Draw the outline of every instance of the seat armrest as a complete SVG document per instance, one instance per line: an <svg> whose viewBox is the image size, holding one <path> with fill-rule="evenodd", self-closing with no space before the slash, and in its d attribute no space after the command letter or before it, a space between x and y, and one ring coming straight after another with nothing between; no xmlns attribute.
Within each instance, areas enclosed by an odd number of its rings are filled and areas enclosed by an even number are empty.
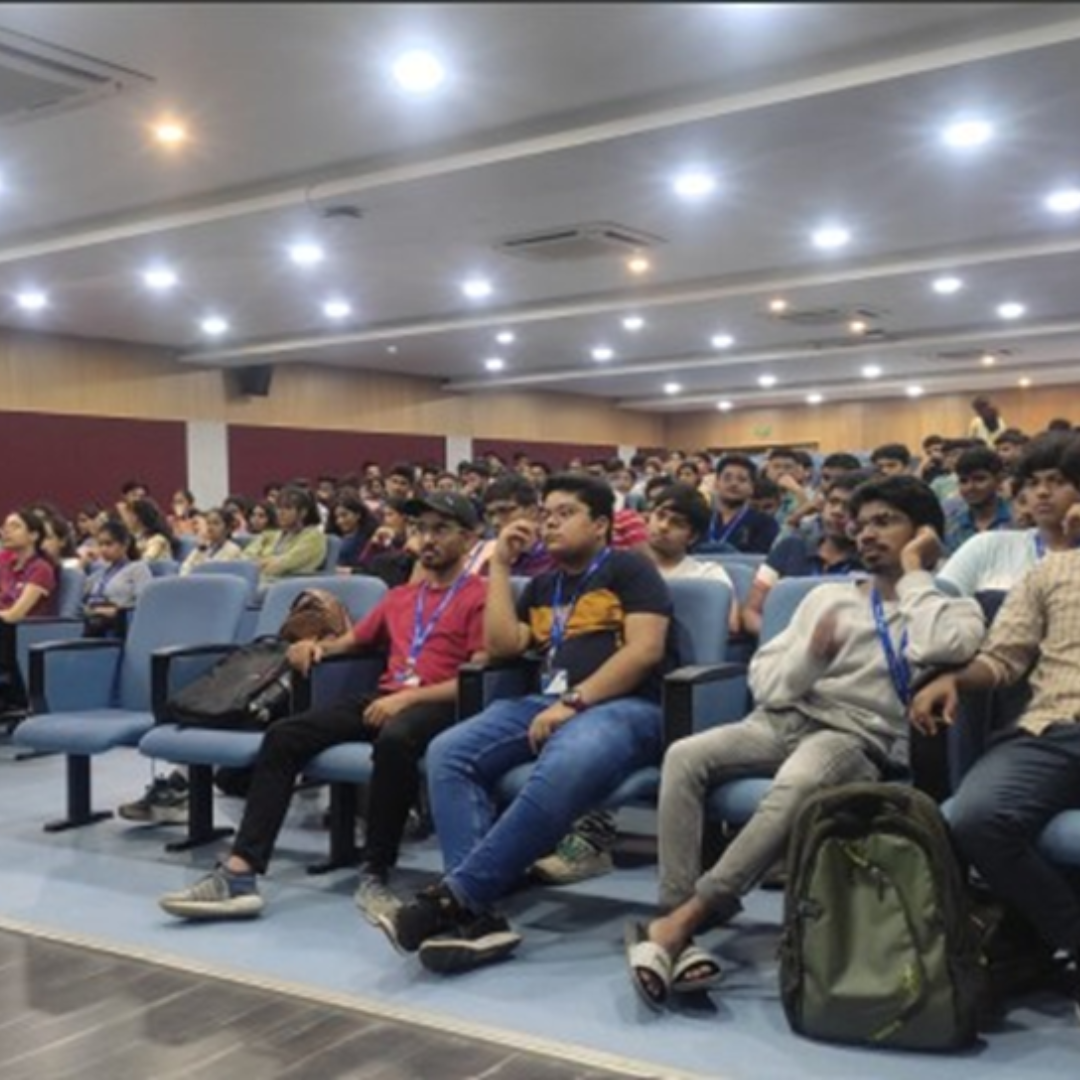
<svg viewBox="0 0 1080 1080"><path fill-rule="evenodd" d="M688 665L671 672L664 678L662 699L665 746L695 732L694 701L694 691L696 687L737 679L745 675L748 669L746 664L726 662L712 665Z"/></svg>
<svg viewBox="0 0 1080 1080"><path fill-rule="evenodd" d="M536 655L526 654L520 657L465 664L459 667L457 713L459 720L478 714L493 700L515 696L522 696L539 692L541 661Z"/></svg>
<svg viewBox="0 0 1080 1080"><path fill-rule="evenodd" d="M368 649L339 654L326 658L313 668L307 678L293 672L292 684L291 713L295 715L330 701L353 695L375 692L379 678L386 667L387 655L384 650Z"/></svg>
<svg viewBox="0 0 1080 1080"><path fill-rule="evenodd" d="M239 648L236 643L209 643L193 646L171 646L155 650L151 656L151 706L156 724L170 721L166 704L173 691L180 689L180 685L173 685L181 680L183 686L205 673L214 662ZM185 664L183 676L176 674L178 665L185 660L200 661L202 663Z"/></svg>
<svg viewBox="0 0 1080 1080"><path fill-rule="evenodd" d="M93 639L80 638L33 645L29 654L29 672L30 676L29 699L32 712L39 714L59 707L58 693L54 692L54 703L49 705L50 685L74 703L74 695L81 693L78 706L88 708L104 707L111 703L119 660L122 654L123 642L115 639Z"/></svg>

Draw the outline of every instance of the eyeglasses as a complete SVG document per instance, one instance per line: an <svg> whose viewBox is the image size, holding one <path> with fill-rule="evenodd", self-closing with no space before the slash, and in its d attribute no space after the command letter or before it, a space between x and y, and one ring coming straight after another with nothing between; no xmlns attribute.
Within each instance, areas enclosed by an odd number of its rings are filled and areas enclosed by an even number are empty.
<svg viewBox="0 0 1080 1080"><path fill-rule="evenodd" d="M869 529L877 533L898 525L906 524L908 520L903 514L883 512L851 523L848 528L848 532L851 537L856 539Z"/></svg>
<svg viewBox="0 0 1080 1080"><path fill-rule="evenodd" d="M516 503L503 503L501 504L491 504L485 508L485 517L490 521L504 518L516 512L519 508Z"/></svg>

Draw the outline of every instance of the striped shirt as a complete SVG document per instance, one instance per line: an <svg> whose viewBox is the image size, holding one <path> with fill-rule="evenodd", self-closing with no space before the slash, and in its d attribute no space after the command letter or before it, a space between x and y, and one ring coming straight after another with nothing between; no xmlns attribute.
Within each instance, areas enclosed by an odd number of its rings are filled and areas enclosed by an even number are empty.
<svg viewBox="0 0 1080 1080"><path fill-rule="evenodd" d="M1055 723L1080 723L1080 551L1050 553L1010 589L977 659L993 672L996 686L1018 683L1030 669L1031 701L1020 721L1021 728L1036 736Z"/></svg>

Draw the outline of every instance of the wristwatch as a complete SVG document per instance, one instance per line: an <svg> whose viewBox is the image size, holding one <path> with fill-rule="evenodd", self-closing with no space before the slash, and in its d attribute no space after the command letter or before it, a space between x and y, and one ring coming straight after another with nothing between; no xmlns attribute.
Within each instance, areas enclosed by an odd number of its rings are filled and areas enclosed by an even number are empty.
<svg viewBox="0 0 1080 1080"><path fill-rule="evenodd" d="M559 699L561 704L570 708L576 713L582 713L588 706L580 690L574 689L562 694Z"/></svg>

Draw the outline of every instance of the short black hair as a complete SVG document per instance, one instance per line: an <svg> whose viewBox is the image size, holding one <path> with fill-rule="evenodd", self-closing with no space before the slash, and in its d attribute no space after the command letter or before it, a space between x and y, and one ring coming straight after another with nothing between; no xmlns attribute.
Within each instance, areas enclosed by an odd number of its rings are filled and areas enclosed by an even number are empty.
<svg viewBox="0 0 1080 1080"><path fill-rule="evenodd" d="M545 481L542 492L544 498L555 491L570 494L587 506L593 519L606 518L609 522L613 522L615 510L615 493L607 482L586 474L570 473L563 472L553 475Z"/></svg>
<svg viewBox="0 0 1080 1080"><path fill-rule="evenodd" d="M863 468L862 463L856 455L845 452L836 452L828 455L824 458L821 465L822 469L842 469L846 471L857 471Z"/></svg>
<svg viewBox="0 0 1080 1080"><path fill-rule="evenodd" d="M1080 439L1074 436L1067 446L1060 465L1060 471L1072 486L1080 490Z"/></svg>
<svg viewBox="0 0 1080 1080"><path fill-rule="evenodd" d="M912 455L908 447L900 442L878 446L871 454L871 462L875 463L883 459L899 461L906 467L910 464Z"/></svg>
<svg viewBox="0 0 1080 1080"><path fill-rule="evenodd" d="M767 459L771 461L777 458L788 458L797 462L799 461L799 452L793 448L785 446L777 446L770 449L767 455Z"/></svg>
<svg viewBox="0 0 1080 1080"><path fill-rule="evenodd" d="M849 507L850 516L855 519L862 507L868 503L878 501L886 503L907 516L917 528L925 525L933 528L940 538L945 534L945 519L940 501L928 484L914 476L906 475L896 475L872 479L858 486L853 493Z"/></svg>
<svg viewBox="0 0 1080 1080"><path fill-rule="evenodd" d="M780 499L784 496L779 484L763 474L755 479L752 498L757 500L769 498Z"/></svg>
<svg viewBox="0 0 1080 1080"><path fill-rule="evenodd" d="M305 527L322 524L315 497L309 490L293 485L286 485L279 494L277 504L278 508L285 507L294 509L298 512L301 526Z"/></svg>
<svg viewBox="0 0 1080 1080"><path fill-rule="evenodd" d="M797 449L793 452L794 459L806 470L812 470L814 466L813 457L807 450Z"/></svg>
<svg viewBox="0 0 1080 1080"><path fill-rule="evenodd" d="M996 437L995 445L999 445L1005 443L1009 445L1024 446L1030 442L1030 437L1018 429L1014 428L1008 428Z"/></svg>
<svg viewBox="0 0 1080 1080"><path fill-rule="evenodd" d="M943 436L936 434L930 434L923 438L921 446L925 450L929 450L930 447L936 445L943 445L946 441Z"/></svg>
<svg viewBox="0 0 1080 1080"><path fill-rule="evenodd" d="M745 469L752 479L756 480L758 471L756 464L748 455L737 453L730 453L722 456L716 464L716 475L721 474L728 466L736 466Z"/></svg>
<svg viewBox="0 0 1080 1080"><path fill-rule="evenodd" d="M406 463L396 463L387 472L386 477L397 476L408 480L410 485L415 483L416 479L416 475L414 467L410 464Z"/></svg>
<svg viewBox="0 0 1080 1080"><path fill-rule="evenodd" d="M122 495L127 495L137 489L142 489L145 494L149 494L150 490L149 486L145 481L138 479L130 479L123 482L120 489Z"/></svg>
<svg viewBox="0 0 1080 1080"><path fill-rule="evenodd" d="M509 500L521 507L535 507L539 502L539 493L535 485L518 473L513 472L498 477L488 485L483 493L482 500L485 507L495 502Z"/></svg>
<svg viewBox="0 0 1080 1080"><path fill-rule="evenodd" d="M1070 420L1062 418L1054 418L1047 424L1047 432L1070 432L1074 429Z"/></svg>
<svg viewBox="0 0 1080 1080"><path fill-rule="evenodd" d="M1036 472L1051 470L1058 470L1064 472L1063 462L1070 449L1077 444L1077 438L1073 433L1056 431L1042 434L1031 440L1016 463L1015 472L1021 485L1032 481Z"/></svg>
<svg viewBox="0 0 1080 1080"><path fill-rule="evenodd" d="M999 455L986 445L978 447L973 447L962 452L957 460L955 470L958 477L962 478L976 472L988 472L998 476L1005 467Z"/></svg>
<svg viewBox="0 0 1080 1080"><path fill-rule="evenodd" d="M694 537L700 537L708 531L711 520L711 513L707 501L696 489L685 484L675 483L667 486L657 494L653 502L653 512L665 507L687 519Z"/></svg>
<svg viewBox="0 0 1080 1080"><path fill-rule="evenodd" d="M827 487L827 494L836 489L852 491L862 484L874 480L874 474L869 470L860 468L858 469L845 471L834 478Z"/></svg>

